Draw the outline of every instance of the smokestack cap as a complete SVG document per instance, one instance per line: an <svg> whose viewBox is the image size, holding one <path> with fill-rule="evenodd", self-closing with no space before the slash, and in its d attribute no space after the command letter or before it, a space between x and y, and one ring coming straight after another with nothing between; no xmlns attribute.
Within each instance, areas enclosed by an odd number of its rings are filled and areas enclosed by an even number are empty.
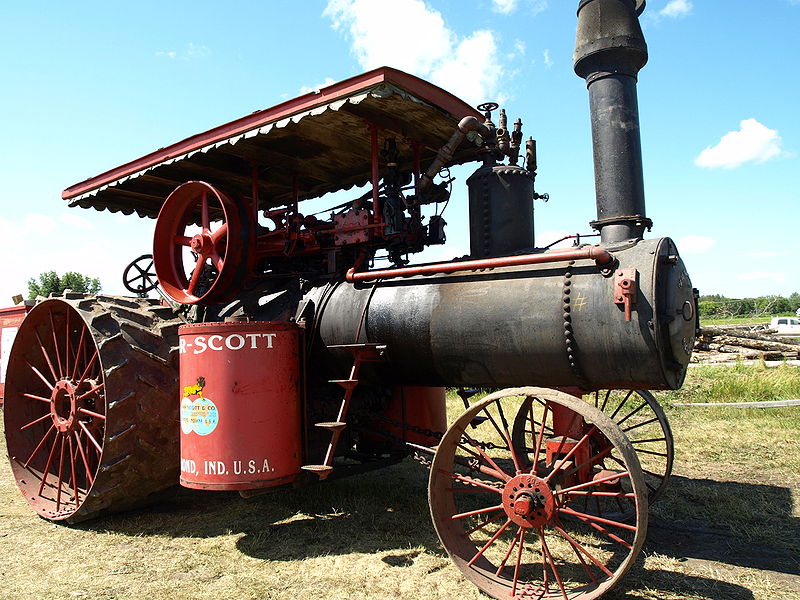
<svg viewBox="0 0 800 600"><path fill-rule="evenodd" d="M635 78L648 59L647 47L638 18L645 6L645 0L581 0L578 10L578 24L574 57L574 71L589 83L598 78L612 74L628 75Z"/></svg>

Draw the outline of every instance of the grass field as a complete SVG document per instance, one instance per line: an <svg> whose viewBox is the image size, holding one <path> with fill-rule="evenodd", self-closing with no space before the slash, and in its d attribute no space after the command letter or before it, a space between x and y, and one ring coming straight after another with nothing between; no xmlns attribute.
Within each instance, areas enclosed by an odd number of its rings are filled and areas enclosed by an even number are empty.
<svg viewBox="0 0 800 600"><path fill-rule="evenodd" d="M761 324L770 323L772 316L770 315L756 317L751 316L714 318L708 317L701 317L701 326L720 325L738 325Z"/></svg>
<svg viewBox="0 0 800 600"><path fill-rule="evenodd" d="M343 599L476 599L485 597L463 579L440 546L429 520L426 498L426 471L409 459L389 469L305 489L281 490L246 501L234 493L177 491L156 506L71 527L53 524L35 517L17 491L5 460L0 466L0 599L249 599L294 599L300 597ZM800 408L750 409L679 407L674 402L722 402L800 398L800 368L694 367L683 391L658 394L669 415L676 442L675 474L666 495L652 507L649 534L641 559L618 589L606 598L678 600L790 600L800 597L800 515Z"/></svg>

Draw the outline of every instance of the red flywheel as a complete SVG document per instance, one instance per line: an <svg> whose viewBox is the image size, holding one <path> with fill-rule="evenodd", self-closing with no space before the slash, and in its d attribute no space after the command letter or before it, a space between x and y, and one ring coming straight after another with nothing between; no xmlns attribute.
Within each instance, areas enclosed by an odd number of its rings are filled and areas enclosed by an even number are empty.
<svg viewBox="0 0 800 600"><path fill-rule="evenodd" d="M253 238L252 217L244 202L236 202L223 192L206 182L190 181L176 188L167 198L159 213L154 234L154 265L161 287L172 299L183 304L214 303L229 299L246 277L249 269L248 257L252 254L248 250Z"/></svg>

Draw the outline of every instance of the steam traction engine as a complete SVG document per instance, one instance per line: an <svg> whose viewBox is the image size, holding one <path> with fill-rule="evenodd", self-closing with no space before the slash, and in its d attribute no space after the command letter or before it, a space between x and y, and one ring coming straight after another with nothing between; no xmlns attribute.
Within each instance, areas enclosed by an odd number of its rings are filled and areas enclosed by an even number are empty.
<svg viewBox="0 0 800 600"><path fill-rule="evenodd" d="M645 538L648 505L663 489L672 465L672 439L664 413L647 389L678 388L684 379L696 326L694 291L674 244L669 238L647 240L636 97L636 75L648 56L637 18L644 4L626 0L582 0L574 69L589 85L595 158L599 243L557 250L533 247L533 211L536 145L492 103L474 109L434 85L393 69L381 68L191 137L67 189L63 196L74 206L156 218L153 260L161 290L173 301L172 306L142 298L66 295L38 302L21 326L9 361L5 416L9 455L17 483L33 509L47 519L75 522L141 503L175 482L194 488L256 494L280 485L306 485L392 464L412 452L430 458L430 512L441 542L465 577L496 598L597 598L628 571ZM443 211L450 195L448 165L479 162L469 180L470 256L450 262L409 266L407 255L445 241ZM458 387L467 410L446 429L443 386ZM320 213L311 201L338 190L337 200ZM511 387L469 404L475 389ZM142 282L131 290L146 291L150 265L136 265Z"/></svg>

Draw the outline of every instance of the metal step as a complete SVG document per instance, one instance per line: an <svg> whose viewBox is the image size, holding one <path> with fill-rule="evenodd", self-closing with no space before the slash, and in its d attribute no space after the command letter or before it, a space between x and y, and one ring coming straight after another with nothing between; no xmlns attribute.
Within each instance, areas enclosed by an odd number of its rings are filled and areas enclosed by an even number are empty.
<svg viewBox="0 0 800 600"><path fill-rule="evenodd" d="M332 430L340 430L346 427L346 423L344 422L334 421L336 422L321 422L315 423L315 426L320 428Z"/></svg>
<svg viewBox="0 0 800 600"><path fill-rule="evenodd" d="M343 380L329 380L329 383L334 383L339 385L346 390L351 390L355 388L358 384L358 379L345 379Z"/></svg>
<svg viewBox="0 0 800 600"><path fill-rule="evenodd" d="M383 354L387 346L383 344L341 344L339 345L331 345L327 347L330 349L343 349L348 351L355 356L358 356L360 361L365 362L375 362L383 360Z"/></svg>
<svg viewBox="0 0 800 600"><path fill-rule="evenodd" d="M320 477L324 477L333 470L333 466L323 465L301 465L301 470L312 472L320 476Z"/></svg>

